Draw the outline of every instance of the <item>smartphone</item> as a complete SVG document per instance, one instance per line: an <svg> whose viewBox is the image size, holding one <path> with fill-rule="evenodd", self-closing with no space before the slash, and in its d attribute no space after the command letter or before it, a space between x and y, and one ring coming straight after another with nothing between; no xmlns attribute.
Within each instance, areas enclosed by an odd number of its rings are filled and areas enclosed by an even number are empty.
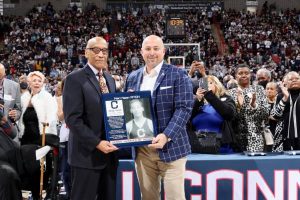
<svg viewBox="0 0 300 200"><path fill-rule="evenodd" d="M199 88L201 88L208 91L208 82L207 77L202 77L204 78L200 78L199 81Z"/></svg>

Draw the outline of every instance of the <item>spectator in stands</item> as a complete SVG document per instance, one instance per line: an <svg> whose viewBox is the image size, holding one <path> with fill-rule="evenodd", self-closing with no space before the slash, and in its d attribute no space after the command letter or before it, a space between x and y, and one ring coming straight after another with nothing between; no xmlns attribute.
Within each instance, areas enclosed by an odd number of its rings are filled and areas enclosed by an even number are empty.
<svg viewBox="0 0 300 200"><path fill-rule="evenodd" d="M27 76L25 75L23 75L19 77L19 81L21 94L22 94L27 91L28 91L28 87Z"/></svg>
<svg viewBox="0 0 300 200"><path fill-rule="evenodd" d="M198 87L197 91L191 118L192 131L197 131L201 134L212 134L206 137L214 137L221 141L222 145L219 153L228 153L233 152L232 145L235 141L235 134L234 134L231 121L235 118L236 109L235 104L232 98L228 95L226 90L222 84L217 77L210 75L207 76L208 86L208 90ZM192 150L198 148L192 146ZM194 143L191 141L192 145Z"/></svg>
<svg viewBox="0 0 300 200"><path fill-rule="evenodd" d="M140 64L139 58L137 57L137 53L134 53L132 57L131 58L131 65L134 69L138 67Z"/></svg>
<svg viewBox="0 0 300 200"><path fill-rule="evenodd" d="M124 88L124 82L122 76L119 74L115 73L111 76L114 78L116 86L116 91L118 92L122 92Z"/></svg>
<svg viewBox="0 0 300 200"><path fill-rule="evenodd" d="M280 143L279 142L280 138L282 138L281 136L277 137L275 133L278 120L273 119L275 118L270 117L270 113L274 105L275 105L278 92L277 89L277 83L273 82L268 82L266 86L266 90L265 88L267 98L270 108L269 117L267 121L265 123L266 126L269 127L270 130L273 136L274 143ZM266 145L266 149L268 152L271 151L274 144L270 145ZM275 140L279 140L277 141L275 142Z"/></svg>
<svg viewBox="0 0 300 200"><path fill-rule="evenodd" d="M250 71L249 67L245 64L240 64L236 70L236 79L238 83L238 88L231 89L229 92L236 104L237 110L236 124L238 136L238 142L241 146L241 151L248 151L252 152L264 150L264 140L262 132L263 122L265 120L268 118L269 111L269 107L265 93L261 86L255 86L250 84Z"/></svg>
<svg viewBox="0 0 300 200"><path fill-rule="evenodd" d="M16 158L17 155L20 155L19 148L18 150L19 145L14 141L12 141L11 135L14 130L12 125L10 121L4 116L3 111L0 111L0 178L1 176L0 183L0 199L13 199L20 200L22 199L21 188L21 184L20 177L17 171L22 165L16 163L20 157ZM21 172L21 170L18 171Z"/></svg>
<svg viewBox="0 0 300 200"><path fill-rule="evenodd" d="M190 69L188 74L193 80L193 78L197 80L202 77L206 76L205 68L204 63L205 62L199 61L193 61Z"/></svg>
<svg viewBox="0 0 300 200"><path fill-rule="evenodd" d="M272 110L276 102L277 94L278 94L277 87L277 83L273 82L268 82L266 86L266 95L268 102L270 106L270 111ZM270 129L273 135L275 135L275 131L277 122L276 120L272 119L269 118L269 122L268 124L270 125Z"/></svg>
<svg viewBox="0 0 300 200"><path fill-rule="evenodd" d="M264 68L261 68L263 69L259 69L256 73L256 76L257 84L263 86L265 90L267 84L270 82L272 77L271 76L271 72L268 70Z"/></svg>
<svg viewBox="0 0 300 200"><path fill-rule="evenodd" d="M281 82L280 86L283 96L279 103L275 106L273 108L271 115L273 117L276 119L281 118L283 119L283 124L284 124L282 133L284 134L283 137L284 142L283 145L283 150L300 150L300 127L299 123L300 103L299 96L300 98L300 76L297 72L291 71L286 76L286 88Z"/></svg>
<svg viewBox="0 0 300 200"><path fill-rule="evenodd" d="M226 87L228 90L235 88L239 87L238 86L238 84L237 80L233 79L232 79L228 81Z"/></svg>
<svg viewBox="0 0 300 200"><path fill-rule="evenodd" d="M10 121L14 122L18 120L20 118L21 112L20 93L20 89L19 84L15 82L6 78L5 77L6 74L4 66L0 62L0 109L4 114L4 116L8 117ZM14 139L16 135L11 135ZM16 140L18 139L17 137Z"/></svg>
<svg viewBox="0 0 300 200"><path fill-rule="evenodd" d="M42 89L43 87L45 77L41 72L35 71L30 73L27 78L31 92L27 91L23 94L21 98L22 114L19 123L21 141L21 145L30 144L40 144L40 136L43 130L43 123L47 123L50 125L46 128L45 133L57 135L57 114L57 104L54 98L46 91ZM39 186L40 181L39 172L35 172L37 173L32 177L33 187L31 189L33 198L38 200L39 196ZM47 180L47 178L50 174L52 166L50 165L51 161L50 157L46 157L47 160L45 180Z"/></svg>
<svg viewBox="0 0 300 200"><path fill-rule="evenodd" d="M206 76L205 65L204 67L204 62L200 61L193 61L190 69L188 74L189 76L192 80L193 89L193 93L196 93L196 91L199 86L199 79Z"/></svg>
<svg viewBox="0 0 300 200"><path fill-rule="evenodd" d="M226 89L227 87L227 83L231 80L235 78L231 75L229 74L228 74L224 76L223 79L223 84L225 87Z"/></svg>

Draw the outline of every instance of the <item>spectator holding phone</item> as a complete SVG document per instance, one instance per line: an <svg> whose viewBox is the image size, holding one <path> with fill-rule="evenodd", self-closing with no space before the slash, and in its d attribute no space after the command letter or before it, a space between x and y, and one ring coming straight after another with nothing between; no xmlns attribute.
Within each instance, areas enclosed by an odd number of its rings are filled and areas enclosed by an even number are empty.
<svg viewBox="0 0 300 200"><path fill-rule="evenodd" d="M190 75L188 76L192 78L196 78L198 79L202 77L205 77L206 75L204 63L203 61L198 61L194 60L192 63L190 70L188 75Z"/></svg>
<svg viewBox="0 0 300 200"><path fill-rule="evenodd" d="M199 79L206 76L206 73L204 63L203 61L198 61L194 60L192 63L190 70L188 74L189 76L192 80L193 89L193 93L196 93L196 91L199 85Z"/></svg>
<svg viewBox="0 0 300 200"><path fill-rule="evenodd" d="M199 86L196 92L196 97L193 108L192 115L190 122L189 130L196 131L202 134L206 134L208 138L212 136L221 141L221 147L219 153L228 153L233 152L232 145L235 141L231 121L234 117L236 112L235 104L232 98L228 95L226 90L222 84L216 76L209 75L199 80ZM192 151L194 148L192 144ZM193 141L190 142L193 144Z"/></svg>

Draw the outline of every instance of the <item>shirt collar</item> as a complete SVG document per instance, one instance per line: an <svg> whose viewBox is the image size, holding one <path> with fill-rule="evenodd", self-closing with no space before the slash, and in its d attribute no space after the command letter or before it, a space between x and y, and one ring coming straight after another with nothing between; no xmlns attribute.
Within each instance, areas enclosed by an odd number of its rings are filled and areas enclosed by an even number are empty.
<svg viewBox="0 0 300 200"><path fill-rule="evenodd" d="M163 61L157 65L151 72L150 74L148 73L147 73L146 69L146 65L144 68L143 75L146 76L147 75L151 77L155 76L159 76L158 75L160 72L164 61Z"/></svg>
<svg viewBox="0 0 300 200"><path fill-rule="evenodd" d="M89 63L87 63L95 75L98 75L99 72L99 70L94 67L88 62ZM100 71L101 73L102 71L103 70Z"/></svg>

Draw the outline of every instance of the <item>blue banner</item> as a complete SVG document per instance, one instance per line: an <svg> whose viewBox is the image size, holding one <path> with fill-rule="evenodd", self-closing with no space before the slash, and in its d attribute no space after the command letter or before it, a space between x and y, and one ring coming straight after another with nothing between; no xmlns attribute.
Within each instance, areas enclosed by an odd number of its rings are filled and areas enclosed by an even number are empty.
<svg viewBox="0 0 300 200"><path fill-rule="evenodd" d="M194 155L189 155L187 164L185 188L187 200L232 200L262 200L266 199L271 200L299 200L300 194L300 156L281 155L253 157L238 154L230 155ZM117 200L140 200L140 194L133 161L131 160L121 160L118 173Z"/></svg>

